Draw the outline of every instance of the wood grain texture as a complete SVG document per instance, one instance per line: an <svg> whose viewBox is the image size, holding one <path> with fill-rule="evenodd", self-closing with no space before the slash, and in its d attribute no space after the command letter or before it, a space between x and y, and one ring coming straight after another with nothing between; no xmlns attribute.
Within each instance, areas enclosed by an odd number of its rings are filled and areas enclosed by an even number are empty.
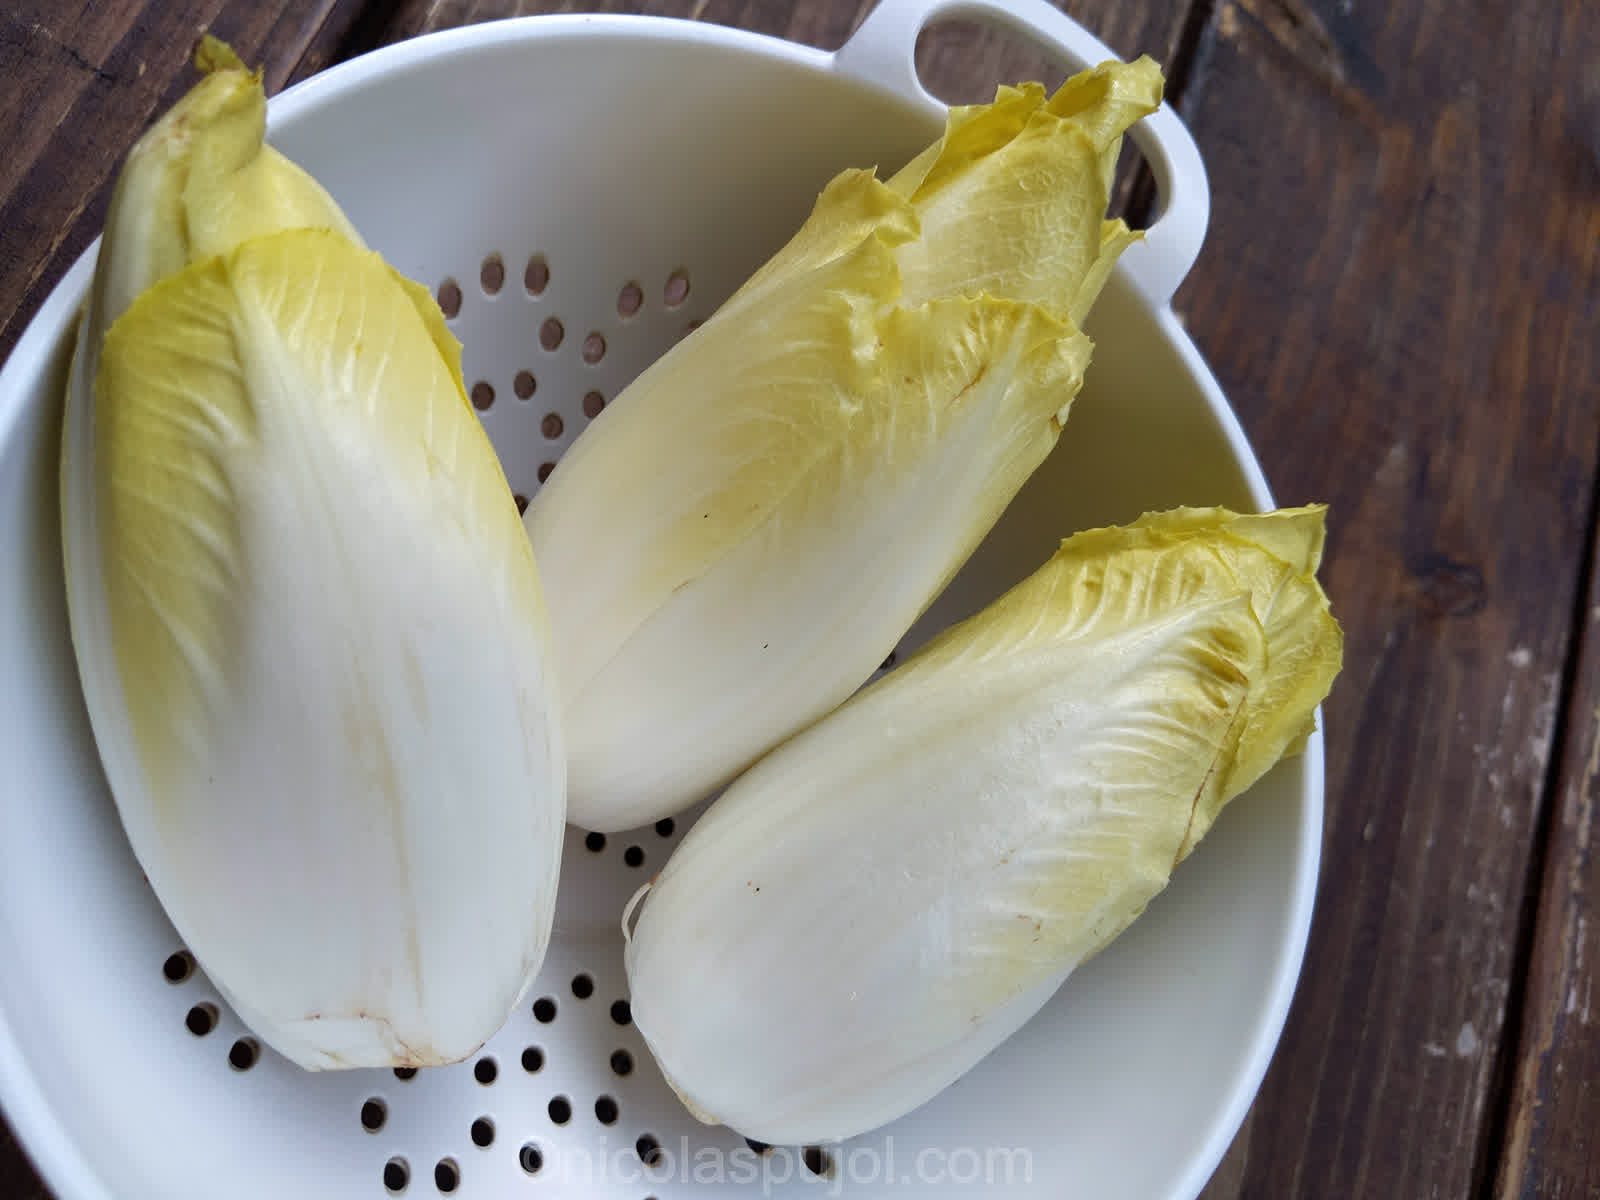
<svg viewBox="0 0 1600 1200"><path fill-rule="evenodd" d="M1551 828L1537 904L1522 1018L1506 1110L1506 1139L1494 1193L1498 1200L1583 1200L1600 1195L1600 826L1600 635L1600 578L1591 573L1576 679L1552 797Z"/></svg>
<svg viewBox="0 0 1600 1200"><path fill-rule="evenodd" d="M1508 1002L1523 976L1522 914L1536 847L1584 547L1592 521L1598 419L1593 350L1597 339L1595 25L1577 1L1535 6L1372 5L1316 0L1242 0L1216 7L1180 105L1203 147L1214 193L1212 227L1203 256L1177 302L1231 397L1283 503L1332 502L1327 584L1348 636L1346 669L1326 709L1330 751L1324 869L1309 953L1291 1019L1259 1100L1243 1163L1215 1182L1209 1197L1473 1197L1492 1175L1501 1054L1509 1053Z"/></svg>

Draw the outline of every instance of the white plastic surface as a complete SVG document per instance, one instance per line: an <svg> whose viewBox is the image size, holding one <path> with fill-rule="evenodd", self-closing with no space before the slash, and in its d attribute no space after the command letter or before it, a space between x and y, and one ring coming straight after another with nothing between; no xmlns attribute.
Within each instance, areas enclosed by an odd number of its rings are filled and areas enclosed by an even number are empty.
<svg viewBox="0 0 1600 1200"><path fill-rule="evenodd" d="M1145 917L1069 983L1021 1034L934 1102L885 1130L827 1150L832 1173L819 1180L788 1147L759 1158L729 1131L697 1126L662 1084L634 1030L612 1017L623 988L617 919L626 896L660 864L681 830L612 836L598 853L570 831L553 950L529 1000L485 1050L497 1073L485 1084L470 1063L401 1080L386 1071L305 1075L269 1053L244 1072L229 1066L230 1047L247 1033L223 1007L217 1029L199 1037L185 1027L192 1005L220 1002L201 974L169 983L162 964L179 946L129 851L102 780L82 708L63 609L55 474L60 401L75 309L90 277L92 248L42 308L0 374L0 963L0 1103L51 1185L62 1197L262 1200L385 1197L385 1164L407 1161L407 1196L437 1196L436 1164L454 1164L457 1196L674 1198L790 1194L1190 1198L1200 1190L1245 1113L1286 1015L1308 928L1320 844L1321 738L1235 803ZM517 492L532 494L541 468L583 429L586 395L610 396L785 240L830 174L847 165L897 166L939 132L941 110L904 71L917 30L934 15L975 14L1023 22L1073 66L1110 55L1046 4L956 4L909 0L881 7L837 56L715 27L614 17L539 18L472 27L392 47L318 76L272 102L271 140L321 178L375 247L428 286L458 281L467 381L495 389L484 417ZM1170 196L1141 262L1130 253L1092 316L1096 361L1059 447L906 645L975 608L1029 572L1069 530L1181 502L1265 506L1272 498L1220 390L1165 304L1196 253L1205 218L1205 183L1188 135L1165 113L1142 144ZM482 263L498 254L505 283L492 295L479 284ZM548 266L548 287L531 296L523 272L534 255ZM640 1164L637 1141L649 1134L665 1152L655 1172ZM633 281L643 292L639 313L620 316L617 297ZM690 283L682 305L665 303L667 280L681 269ZM560 346L542 349L538 330L552 316L564 327ZM369 1099L385 1108L380 1130L362 1126ZM531 1001L553 998L556 1019L541 1023ZM606 342L596 363L582 353L591 332ZM491 1144L474 1144L473 1123L492 1122ZM537 382L528 400L516 395L521 371ZM566 1124L551 1118L554 1097L571 1105ZM619 1110L609 1125L595 1109L603 1096ZM520 1062L530 1046L543 1054L537 1073ZM612 1069L616 1050L632 1056L628 1075ZM582 973L594 990L582 999L571 984Z"/></svg>

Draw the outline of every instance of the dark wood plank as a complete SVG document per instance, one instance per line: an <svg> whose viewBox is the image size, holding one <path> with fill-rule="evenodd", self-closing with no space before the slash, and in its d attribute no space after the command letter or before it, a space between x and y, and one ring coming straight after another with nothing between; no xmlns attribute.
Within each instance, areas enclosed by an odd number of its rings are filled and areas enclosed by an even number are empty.
<svg viewBox="0 0 1600 1200"><path fill-rule="evenodd" d="M1348 636L1346 670L1327 707L1330 759L1324 869L1309 954L1291 1019L1240 1149L1208 1197L1469 1197L1484 1187L1499 1149L1491 1144L1509 997L1521 977L1520 916L1533 856L1589 526L1600 415L1593 360L1600 296L1594 148L1596 25L1582 0L1537 5L1353 4L1336 0L1244 0L1218 4L1180 103L1206 155L1214 195L1212 233L1178 304L1233 400L1283 502L1326 499L1334 506L1326 578Z"/></svg>
<svg viewBox="0 0 1600 1200"><path fill-rule="evenodd" d="M1572 703L1569 708L1556 781L1521 1022L1506 1114L1506 1141L1494 1192L1498 1200L1575 1200L1600 1195L1600 603L1600 575L1591 572L1586 617ZM1590 388L1600 393L1600 380L1590 374ZM1592 367L1597 359L1591 344L1587 352Z"/></svg>

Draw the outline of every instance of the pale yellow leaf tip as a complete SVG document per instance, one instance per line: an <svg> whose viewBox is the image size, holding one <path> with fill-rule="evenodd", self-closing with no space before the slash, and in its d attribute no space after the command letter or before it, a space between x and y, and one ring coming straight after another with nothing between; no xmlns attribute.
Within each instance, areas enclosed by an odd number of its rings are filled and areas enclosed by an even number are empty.
<svg viewBox="0 0 1600 1200"><path fill-rule="evenodd" d="M232 70L249 71L246 65L229 44L209 33L205 33L195 45L194 56L195 66L204 73L208 75L224 70Z"/></svg>

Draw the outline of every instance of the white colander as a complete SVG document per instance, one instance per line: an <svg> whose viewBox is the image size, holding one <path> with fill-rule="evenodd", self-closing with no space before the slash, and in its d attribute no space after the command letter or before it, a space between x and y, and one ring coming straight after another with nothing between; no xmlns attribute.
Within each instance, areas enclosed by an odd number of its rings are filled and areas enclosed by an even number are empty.
<svg viewBox="0 0 1600 1200"><path fill-rule="evenodd" d="M1259 1083L1289 1003L1309 921L1320 840L1321 740L1236 802L1142 920L1083 971L1014 1039L936 1100L887 1129L836 1146L754 1150L729 1131L695 1124L664 1085L627 1015L618 918L625 897L661 865L690 818L604 839L569 831L555 939L531 998L473 1062L402 1077L386 1070L308 1075L257 1046L184 952L131 855L103 781L81 702L63 606L55 472L60 404L74 315L92 271L92 248L42 307L0 377L0 1100L48 1182L64 1197L232 1200L407 1196L685 1198L718 1195L1029 1195L1117 1200L1195 1196L1220 1157ZM836 55L706 25L620 17L539 17L441 33L382 50L294 87L271 103L271 140L323 181L363 232L402 272L436 287L465 346L466 380L517 492L528 496L600 406L725 296L801 223L822 183L845 165L897 166L939 132L943 108L920 88L911 59L917 32L935 16L975 16L1022 30L1075 70L1111 53L1043 1L888 0ZM1179 503L1270 504L1266 484L1220 391L1168 306L1203 237L1208 201L1199 155L1173 113L1162 109L1135 132L1164 200L1147 242L1129 250L1090 322L1098 346L1088 383L1057 449L907 644L979 606L1031 571L1069 530Z"/></svg>

